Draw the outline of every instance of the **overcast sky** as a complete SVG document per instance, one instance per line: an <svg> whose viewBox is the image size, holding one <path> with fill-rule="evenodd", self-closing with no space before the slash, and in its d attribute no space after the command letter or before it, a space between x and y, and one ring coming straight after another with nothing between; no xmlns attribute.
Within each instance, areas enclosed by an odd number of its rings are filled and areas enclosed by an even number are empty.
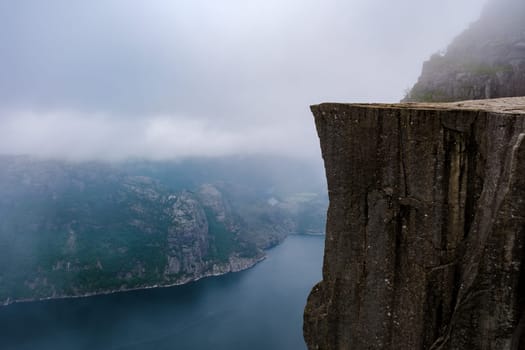
<svg viewBox="0 0 525 350"><path fill-rule="evenodd" d="M95 1L49 0L0 0L0 154L28 154L75 159L122 159L128 157L144 157L154 159L241 154L274 154L305 157L319 157L318 141L308 105L322 102L397 102L417 79L423 61L446 45L480 15L484 0L143 0L101 0Z"/></svg>

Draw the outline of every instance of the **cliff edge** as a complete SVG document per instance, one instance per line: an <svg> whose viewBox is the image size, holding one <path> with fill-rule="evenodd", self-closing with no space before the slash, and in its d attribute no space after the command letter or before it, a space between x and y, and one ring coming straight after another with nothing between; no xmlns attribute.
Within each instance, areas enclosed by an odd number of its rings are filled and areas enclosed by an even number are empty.
<svg viewBox="0 0 525 350"><path fill-rule="evenodd" d="M452 103L358 104L324 104L312 106L325 164L330 200L322 281L314 287L308 299L304 317L304 337L310 349L525 349L525 270L524 266L525 214L525 97Z"/></svg>

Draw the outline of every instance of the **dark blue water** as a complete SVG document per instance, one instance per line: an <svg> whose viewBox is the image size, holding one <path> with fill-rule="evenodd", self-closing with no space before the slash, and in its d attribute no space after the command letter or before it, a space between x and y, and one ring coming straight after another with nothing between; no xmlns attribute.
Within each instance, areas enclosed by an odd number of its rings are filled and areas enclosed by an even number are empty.
<svg viewBox="0 0 525 350"><path fill-rule="evenodd" d="M179 349L183 350L200 349L243 349L256 350L281 349L290 350L306 348L302 336L302 315L307 295L314 284L321 279L321 271L324 237L291 236L281 245L268 252L268 259L253 268L243 272L205 279L187 285L169 288L155 289L76 299L17 304L0 308L0 350L20 349L88 350L111 349L115 350L162 349Z"/></svg>

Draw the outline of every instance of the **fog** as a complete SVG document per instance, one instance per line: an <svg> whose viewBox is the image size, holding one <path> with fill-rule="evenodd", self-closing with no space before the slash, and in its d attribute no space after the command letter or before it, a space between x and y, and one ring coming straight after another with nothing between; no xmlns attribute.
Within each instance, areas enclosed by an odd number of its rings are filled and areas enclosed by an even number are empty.
<svg viewBox="0 0 525 350"><path fill-rule="evenodd" d="M118 0L74 2L66 0L0 0L0 154L24 154L78 160L118 160L134 157L156 160L202 156L275 155L319 159L319 146L308 105L325 101L346 102L397 102L417 79L423 61L436 51L445 49L448 43L478 17L483 6L484 0L397 0L269 0L177 1L165 0L143 1Z"/></svg>

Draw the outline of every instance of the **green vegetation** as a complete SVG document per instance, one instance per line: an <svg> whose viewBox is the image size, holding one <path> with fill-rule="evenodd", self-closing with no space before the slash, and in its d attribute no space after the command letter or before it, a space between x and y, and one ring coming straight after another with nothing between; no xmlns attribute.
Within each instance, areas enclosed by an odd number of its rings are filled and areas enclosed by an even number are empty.
<svg viewBox="0 0 525 350"><path fill-rule="evenodd" d="M89 294L173 283L197 277L208 272L214 264L229 264L231 257L253 258L260 257L261 249L272 245L299 228L305 232L316 231L324 225L325 202L319 201L314 192L300 192L289 194L282 204L275 206L268 204L268 195L257 187L252 193L244 187L225 186L208 195L219 193L219 201L208 207L204 204L206 200L188 191L173 191L151 178L127 175L113 168L97 164L74 164L40 161L14 157L0 158L0 285L0 304L7 300L44 298L56 296ZM217 210L223 214L219 220Z"/></svg>
<svg viewBox="0 0 525 350"><path fill-rule="evenodd" d="M224 224L218 221L213 213L210 209L206 208L205 211L208 222L208 231L213 240L213 243L209 257L220 262L227 262L232 253L238 251L241 247L236 238L234 233L229 231Z"/></svg>
<svg viewBox="0 0 525 350"><path fill-rule="evenodd" d="M491 76L495 75L499 73L512 72L512 67L509 65L504 65L500 64L496 65L490 65L483 63L478 63L466 62L461 64L461 69L462 71L477 75L487 75Z"/></svg>

